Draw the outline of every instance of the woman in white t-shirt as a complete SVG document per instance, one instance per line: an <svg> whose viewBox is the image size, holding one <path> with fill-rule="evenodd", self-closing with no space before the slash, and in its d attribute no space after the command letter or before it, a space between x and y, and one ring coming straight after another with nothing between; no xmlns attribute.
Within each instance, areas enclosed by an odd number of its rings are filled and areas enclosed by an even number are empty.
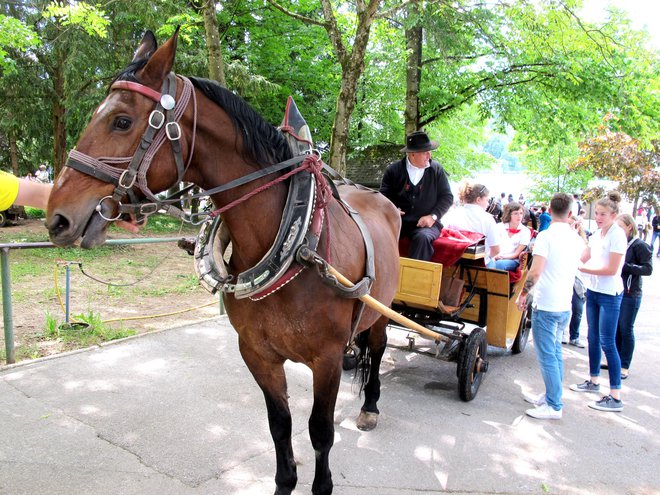
<svg viewBox="0 0 660 495"><path fill-rule="evenodd" d="M616 222L621 198L618 192L613 191L596 203L595 212L595 219L598 229L590 236L589 245L582 259L585 264L578 269L585 277L588 288L586 296L586 308L588 327L589 372L590 379L581 384L571 385L571 390L582 392L600 392L599 380L601 359L601 349L607 358L610 387L610 394L605 396L600 400L588 405L593 408L604 411L620 411L624 408L620 397L621 381L621 362L617 349L615 339L623 291L623 283L620 275L627 247L626 234Z"/></svg>
<svg viewBox="0 0 660 495"><path fill-rule="evenodd" d="M524 208L522 204L515 202L511 202L504 206L502 218L502 223L496 225L500 241L500 252L492 258L495 260L494 268L502 270L515 271L519 266L519 258L522 252L529 246L531 239L531 230L521 223L524 216Z"/></svg>
<svg viewBox="0 0 660 495"><path fill-rule="evenodd" d="M486 212L489 202L489 190L483 184L472 184L464 182L459 189L459 199L462 205L451 210L441 220L446 227L478 233L485 235L485 265L492 267L495 262L491 259L500 252L500 241L493 216Z"/></svg>

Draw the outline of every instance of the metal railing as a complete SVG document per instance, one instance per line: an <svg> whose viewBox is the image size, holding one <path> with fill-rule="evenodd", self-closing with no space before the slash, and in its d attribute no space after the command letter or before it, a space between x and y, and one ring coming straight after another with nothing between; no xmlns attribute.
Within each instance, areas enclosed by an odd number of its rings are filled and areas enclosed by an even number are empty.
<svg viewBox="0 0 660 495"><path fill-rule="evenodd" d="M27 242L23 243L0 243L0 260L4 331L6 358L6 363L11 364L15 363L15 353L13 323L12 301L11 288L11 276L9 260L10 251L18 249L33 249L56 248L59 247L50 242ZM119 239L109 239L103 245L121 245L146 244L172 242L178 242L183 237L170 237L166 238ZM222 297L219 297L220 313L224 313Z"/></svg>

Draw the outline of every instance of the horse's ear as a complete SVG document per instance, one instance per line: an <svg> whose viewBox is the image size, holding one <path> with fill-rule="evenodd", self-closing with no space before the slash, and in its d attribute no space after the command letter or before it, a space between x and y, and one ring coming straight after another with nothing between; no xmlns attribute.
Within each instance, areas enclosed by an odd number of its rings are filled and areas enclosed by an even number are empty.
<svg viewBox="0 0 660 495"><path fill-rule="evenodd" d="M171 38L155 51L143 69L139 70L139 79L146 85L151 85L159 89L162 82L172 69L174 62L176 51L179 30L178 26Z"/></svg>
<svg viewBox="0 0 660 495"><path fill-rule="evenodd" d="M136 50L132 61L135 61L148 58L156 51L158 47L156 38L152 31L147 31L144 35L140 43L140 44Z"/></svg>

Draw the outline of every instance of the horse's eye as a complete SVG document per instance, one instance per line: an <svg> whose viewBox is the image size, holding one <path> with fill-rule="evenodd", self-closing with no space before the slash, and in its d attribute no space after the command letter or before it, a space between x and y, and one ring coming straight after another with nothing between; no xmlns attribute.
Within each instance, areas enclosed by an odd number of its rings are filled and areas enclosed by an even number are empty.
<svg viewBox="0 0 660 495"><path fill-rule="evenodd" d="M113 123L113 128L117 130L125 131L131 128L132 122L128 117L122 116L118 116L120 117L116 117Z"/></svg>

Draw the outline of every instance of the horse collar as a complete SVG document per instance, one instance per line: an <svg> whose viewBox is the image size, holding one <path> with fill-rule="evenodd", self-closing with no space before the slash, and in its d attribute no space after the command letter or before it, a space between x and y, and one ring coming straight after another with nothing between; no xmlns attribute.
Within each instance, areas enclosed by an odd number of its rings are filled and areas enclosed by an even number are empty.
<svg viewBox="0 0 660 495"><path fill-rule="evenodd" d="M298 275L304 267L294 262L298 248L304 244L315 250L319 241L323 223L324 209L318 205L316 177L310 172L299 172L292 176L288 194L277 234L272 246L257 264L236 276L236 283L228 283L234 278L228 275L224 260L214 258L216 234L220 228L220 216L210 217L202 227L197 238L194 256L196 272L203 286L213 293L219 290L233 294L238 299L249 298L255 300L264 298L281 288ZM224 251L226 245L221 247L220 252Z"/></svg>

